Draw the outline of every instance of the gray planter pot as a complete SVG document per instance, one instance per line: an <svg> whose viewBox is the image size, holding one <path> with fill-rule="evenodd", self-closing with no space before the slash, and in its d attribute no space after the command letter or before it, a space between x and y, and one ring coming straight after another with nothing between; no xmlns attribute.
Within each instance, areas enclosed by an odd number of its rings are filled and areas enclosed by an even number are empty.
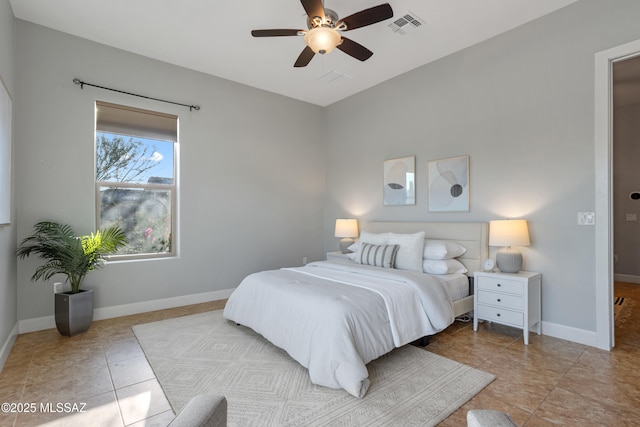
<svg viewBox="0 0 640 427"><path fill-rule="evenodd" d="M93 290L81 290L75 294L68 292L57 293L54 295L55 299L55 315L56 327L61 335L72 336L87 331L91 325L93 318L94 305L93 296Z"/></svg>

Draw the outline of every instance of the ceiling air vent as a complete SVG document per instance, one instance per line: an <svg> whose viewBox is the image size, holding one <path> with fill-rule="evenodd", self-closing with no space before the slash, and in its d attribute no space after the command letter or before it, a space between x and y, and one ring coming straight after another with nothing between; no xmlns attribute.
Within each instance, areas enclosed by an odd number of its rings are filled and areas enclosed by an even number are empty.
<svg viewBox="0 0 640 427"><path fill-rule="evenodd" d="M412 32L421 27L425 22L412 12L407 12L387 26L395 33L403 35L408 32Z"/></svg>
<svg viewBox="0 0 640 427"><path fill-rule="evenodd" d="M338 86L347 81L351 79L352 77L346 74L337 71L331 70L316 79L319 81L321 81L333 86Z"/></svg>

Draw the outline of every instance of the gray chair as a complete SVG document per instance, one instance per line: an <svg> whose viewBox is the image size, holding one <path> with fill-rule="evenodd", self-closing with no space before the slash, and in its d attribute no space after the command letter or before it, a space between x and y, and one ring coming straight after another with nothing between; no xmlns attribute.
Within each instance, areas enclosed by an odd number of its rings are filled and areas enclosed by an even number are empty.
<svg viewBox="0 0 640 427"><path fill-rule="evenodd" d="M517 426L509 415L499 411L491 410L469 410L467 413L467 426L470 427L518 427Z"/></svg>
<svg viewBox="0 0 640 427"><path fill-rule="evenodd" d="M169 425L171 427L227 427L227 401L224 396L208 394L202 395L198 395L192 398L177 415Z"/></svg>

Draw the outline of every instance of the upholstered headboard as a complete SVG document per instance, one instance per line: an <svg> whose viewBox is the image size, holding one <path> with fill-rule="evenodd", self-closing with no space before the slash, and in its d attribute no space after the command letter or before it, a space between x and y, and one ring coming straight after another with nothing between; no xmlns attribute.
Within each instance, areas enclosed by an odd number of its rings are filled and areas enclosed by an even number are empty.
<svg viewBox="0 0 640 427"><path fill-rule="evenodd" d="M361 230L373 233L393 232L396 233L413 233L424 231L426 239L453 241L463 245L467 250L465 254L458 259L465 265L468 270L468 275L472 276L475 271L481 270L482 261L488 257L488 223L474 222L409 222L387 221L369 221L360 223Z"/></svg>

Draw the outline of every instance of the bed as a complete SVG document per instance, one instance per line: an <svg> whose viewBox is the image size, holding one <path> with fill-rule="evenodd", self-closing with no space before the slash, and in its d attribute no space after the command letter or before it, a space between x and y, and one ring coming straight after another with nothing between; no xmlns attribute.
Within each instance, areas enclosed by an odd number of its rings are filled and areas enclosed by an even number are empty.
<svg viewBox="0 0 640 427"><path fill-rule="evenodd" d="M394 349L445 329L456 317L473 310L473 296L470 292L469 279L488 255L488 228L486 223L416 222L372 221L361 224L361 246L357 253L374 248L377 255L383 250L393 250L397 258L393 258L397 268L384 268L377 264L367 265L343 259L310 263L305 266L259 272L247 276L229 298L224 310L224 317L242 327L249 327L286 352L309 370L310 379L315 384L343 390L359 398L365 395L370 384L366 364ZM414 268L417 242L422 241L462 245L466 250L455 259L465 267L466 274L427 274ZM375 262L382 262L382 257L378 256ZM424 262L420 248L420 263Z"/></svg>

